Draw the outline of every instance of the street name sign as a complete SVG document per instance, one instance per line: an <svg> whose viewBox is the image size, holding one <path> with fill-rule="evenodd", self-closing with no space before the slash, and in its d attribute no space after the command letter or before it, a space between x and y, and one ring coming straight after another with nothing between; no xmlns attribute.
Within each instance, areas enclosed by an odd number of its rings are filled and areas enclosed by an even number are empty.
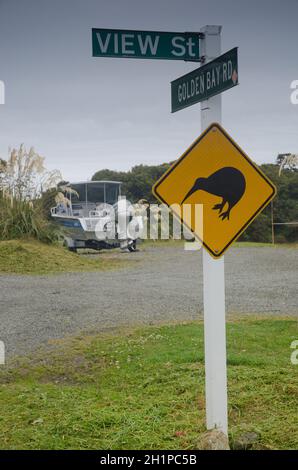
<svg viewBox="0 0 298 470"><path fill-rule="evenodd" d="M205 100L238 84L238 59L237 48L234 48L229 51L195 70L171 82L171 95L172 113L199 102Z"/></svg>
<svg viewBox="0 0 298 470"><path fill-rule="evenodd" d="M277 192L274 185L257 166L232 139L218 123L212 123L200 136L154 185L153 193L159 201L167 205L178 218L190 229L214 258L219 258L240 235L271 200ZM202 230L198 231L196 222L194 218L196 204L203 204L203 221ZM183 211L183 204L191 204L191 211Z"/></svg>
<svg viewBox="0 0 298 470"><path fill-rule="evenodd" d="M132 58L147 59L162 59L192 61L200 61L200 50L199 43L202 33L180 32L134 31L130 30L104 29L92 28L92 48L94 57Z"/></svg>

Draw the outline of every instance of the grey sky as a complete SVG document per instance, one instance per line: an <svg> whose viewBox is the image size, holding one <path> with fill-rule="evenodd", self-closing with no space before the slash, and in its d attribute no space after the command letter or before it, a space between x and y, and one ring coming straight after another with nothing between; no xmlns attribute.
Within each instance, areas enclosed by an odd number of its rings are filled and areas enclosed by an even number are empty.
<svg viewBox="0 0 298 470"><path fill-rule="evenodd" d="M73 180L90 178L95 171L102 168L127 169L136 164L157 164L177 158L200 133L200 105L195 105L174 114L170 114L170 81L196 68L196 64L179 61L164 61L91 58L91 27L177 31L196 31L206 24L223 24L222 52L239 46L239 86L223 93L223 125L244 150L258 163L273 161L278 152L298 152L298 106L290 103L290 82L298 77L298 0L205 0L24 0L0 0L0 80L4 80L6 87L6 105L0 105L0 156L6 159L8 146L16 146L23 142L45 156L48 168L60 168L65 178Z"/></svg>

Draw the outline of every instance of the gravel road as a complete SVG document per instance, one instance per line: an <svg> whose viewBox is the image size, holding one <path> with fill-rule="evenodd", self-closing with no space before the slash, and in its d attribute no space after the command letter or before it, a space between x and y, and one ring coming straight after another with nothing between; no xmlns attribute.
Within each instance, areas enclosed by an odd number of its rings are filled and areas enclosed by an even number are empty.
<svg viewBox="0 0 298 470"><path fill-rule="evenodd" d="M52 339L59 338L82 331L98 331L111 327L197 319L202 316L203 303L202 292L202 259L201 252L184 251L182 243L176 246L154 247L149 246L134 254L125 254L116 252L111 256L122 258L129 257L129 265L116 271L85 273L72 273L52 276L34 276L0 275L0 339L5 342L7 356L25 353ZM297 281L298 250L285 248L242 248L230 249L225 258L226 280L226 299L228 314L265 314L298 316ZM106 256L98 253L97 257Z"/></svg>

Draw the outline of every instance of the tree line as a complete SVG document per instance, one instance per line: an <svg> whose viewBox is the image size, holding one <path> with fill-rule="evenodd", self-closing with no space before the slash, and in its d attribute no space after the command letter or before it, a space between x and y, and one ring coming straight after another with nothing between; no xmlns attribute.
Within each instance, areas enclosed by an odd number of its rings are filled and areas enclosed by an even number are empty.
<svg viewBox="0 0 298 470"><path fill-rule="evenodd" d="M272 217L275 224L276 223L298 222L298 170L293 168L289 169L285 168L280 173L280 161L275 164L263 164L258 167L267 175L277 188L277 195L272 204L269 204L247 229L242 235L240 241L267 242L272 242ZM170 167L171 163L164 163L160 165L137 165L128 171L117 171L106 169L99 170L93 175L92 180L113 180L123 182L122 191L126 198L133 203L141 199L145 199L150 203L158 203L152 193L152 186L165 171ZM276 243L294 242L298 242L298 225L274 225L275 239Z"/></svg>
<svg viewBox="0 0 298 470"><path fill-rule="evenodd" d="M7 160L0 159L0 240L32 236L44 241L55 240L59 235L55 226L51 221L50 208L56 205L58 196L63 196L61 189L66 182L61 182L62 176L58 170L48 171L44 165L44 159L32 147L28 152L22 144L18 149L12 149ZM266 164L260 165L261 170L273 181L277 188L277 195L274 200L255 220L240 237L241 241L272 242L272 219L277 224L281 224L298 221L298 174L297 165L290 154L281 154L275 164ZM114 180L123 182L122 193L133 203L145 198L150 204L158 202L152 194L152 186L170 166L172 162L159 165L137 165L127 172L105 169L98 171L93 175L92 180ZM276 243L293 242L298 242L298 225L274 225L275 239ZM286 162L284 156L288 157Z"/></svg>

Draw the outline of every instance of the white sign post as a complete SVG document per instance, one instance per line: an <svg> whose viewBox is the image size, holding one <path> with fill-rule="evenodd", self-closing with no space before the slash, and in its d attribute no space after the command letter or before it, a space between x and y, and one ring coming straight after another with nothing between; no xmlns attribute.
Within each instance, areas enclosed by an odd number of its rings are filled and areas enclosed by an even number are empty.
<svg viewBox="0 0 298 470"><path fill-rule="evenodd" d="M206 414L207 430L217 428L227 435L228 429L227 404L226 336L225 305L225 288L224 265L224 257L217 259L213 259L207 251L203 249L203 274L204 296L204 330L205 352L205 379L206 401ZM221 55L221 26L212 26L204 26L201 30L205 37L201 41L201 52L205 59L205 63L209 62L217 57ZM202 132L213 122L217 122L221 125L221 93L201 103L201 128Z"/></svg>

